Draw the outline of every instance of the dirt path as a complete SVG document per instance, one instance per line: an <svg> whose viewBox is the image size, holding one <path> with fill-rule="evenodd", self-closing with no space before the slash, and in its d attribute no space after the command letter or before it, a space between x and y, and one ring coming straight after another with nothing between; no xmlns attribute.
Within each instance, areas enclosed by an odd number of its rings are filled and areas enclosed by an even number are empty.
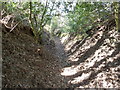
<svg viewBox="0 0 120 90"><path fill-rule="evenodd" d="M45 71L50 74L48 74L49 79L48 81L50 80L51 85L54 85L54 89L56 86L56 88L60 87L63 88L67 88L68 86L68 82L69 78L65 78L67 77L61 75L61 70L66 67L67 63L66 61L67 59L67 54L65 52L63 44L62 45L61 41L59 37L55 37L54 35L53 40L54 42L54 46L50 45L46 45L44 46L47 50L46 57L45 59L44 57L45 61L49 61L46 63L48 66L50 68ZM49 53L51 57L47 57L49 56Z"/></svg>
<svg viewBox="0 0 120 90"><path fill-rule="evenodd" d="M67 64L66 60L67 58L67 56L65 55L67 55L64 50L64 47L61 42L60 38L56 37L52 37L55 39L53 39L55 44L55 47L54 48L48 47L49 48L49 52L47 53L51 53L54 58L53 59L54 65L50 66L55 69L56 68L57 70L56 71L58 72L55 72L56 75L50 78L57 78L55 80L56 84L56 88L57 87L61 86L63 88L68 87L68 78L65 77L61 75L61 69L62 71L63 67L64 69ZM58 65L57 68L56 67L56 65ZM53 80L54 82L54 79Z"/></svg>
<svg viewBox="0 0 120 90"><path fill-rule="evenodd" d="M67 58L67 54L65 52L63 44L61 42L60 38L56 37L54 37L55 47L55 56L58 57L59 61L60 59L61 65L62 66L68 65L67 64L66 60Z"/></svg>

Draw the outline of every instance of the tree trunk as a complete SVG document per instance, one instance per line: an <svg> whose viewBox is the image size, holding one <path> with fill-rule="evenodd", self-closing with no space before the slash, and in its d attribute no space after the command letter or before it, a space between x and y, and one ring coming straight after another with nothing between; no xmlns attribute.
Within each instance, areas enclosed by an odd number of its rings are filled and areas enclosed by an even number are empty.
<svg viewBox="0 0 120 90"><path fill-rule="evenodd" d="M32 30L33 34L34 33L35 40L38 44L38 35L36 31L35 30L34 24L32 18L32 1L30 0L29 5L30 8L28 9L30 9L29 18Z"/></svg>
<svg viewBox="0 0 120 90"><path fill-rule="evenodd" d="M114 8L115 16L116 28L117 31L120 32L120 14L119 16L120 10L120 6L119 2L114 2Z"/></svg>

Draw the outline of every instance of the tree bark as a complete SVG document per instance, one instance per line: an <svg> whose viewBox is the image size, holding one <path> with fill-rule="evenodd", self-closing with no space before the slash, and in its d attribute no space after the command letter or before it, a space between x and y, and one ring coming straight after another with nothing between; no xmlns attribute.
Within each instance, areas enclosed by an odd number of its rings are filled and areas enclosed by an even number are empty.
<svg viewBox="0 0 120 90"><path fill-rule="evenodd" d="M120 32L120 13L119 15L120 11L120 6L119 2L114 2L114 8L115 16L116 28L117 31Z"/></svg>

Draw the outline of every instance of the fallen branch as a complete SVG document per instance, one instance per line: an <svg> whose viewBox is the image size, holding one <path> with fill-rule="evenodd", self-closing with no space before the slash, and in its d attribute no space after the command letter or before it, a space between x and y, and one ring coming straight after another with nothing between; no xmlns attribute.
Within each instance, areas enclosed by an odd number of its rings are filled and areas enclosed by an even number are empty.
<svg viewBox="0 0 120 90"><path fill-rule="evenodd" d="M23 20L19 22L14 26L13 27L10 31L11 32L20 24Z"/></svg>
<svg viewBox="0 0 120 90"><path fill-rule="evenodd" d="M10 31L11 32L23 21L28 19L26 18L25 18L20 21L14 26L13 27Z"/></svg>
<svg viewBox="0 0 120 90"><path fill-rule="evenodd" d="M27 18L25 18L20 21L14 26L13 27L6 35L6 36L16 28L22 21L27 20ZM4 25L5 25L5 24L4 23Z"/></svg>

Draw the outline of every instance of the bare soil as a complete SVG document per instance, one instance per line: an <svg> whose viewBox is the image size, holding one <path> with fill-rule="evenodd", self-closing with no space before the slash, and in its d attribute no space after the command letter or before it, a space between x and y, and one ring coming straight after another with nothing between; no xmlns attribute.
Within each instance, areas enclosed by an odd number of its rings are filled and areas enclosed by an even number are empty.
<svg viewBox="0 0 120 90"><path fill-rule="evenodd" d="M62 61L63 58L60 58L62 53L60 52L58 55L59 50L58 46L63 47L56 42L56 46L46 45L45 46L38 44L34 41L33 37L29 35L24 33L17 30L11 33L7 34L8 33L5 28L5 27L2 28L3 32L2 45L3 46L2 48L3 56L2 54L3 60L3 79L3 83L2 83L4 88L19 88L17 87L26 88L36 88L34 87L41 88L58 88L67 87L65 79L63 76L61 76L60 72L64 63Z"/></svg>

